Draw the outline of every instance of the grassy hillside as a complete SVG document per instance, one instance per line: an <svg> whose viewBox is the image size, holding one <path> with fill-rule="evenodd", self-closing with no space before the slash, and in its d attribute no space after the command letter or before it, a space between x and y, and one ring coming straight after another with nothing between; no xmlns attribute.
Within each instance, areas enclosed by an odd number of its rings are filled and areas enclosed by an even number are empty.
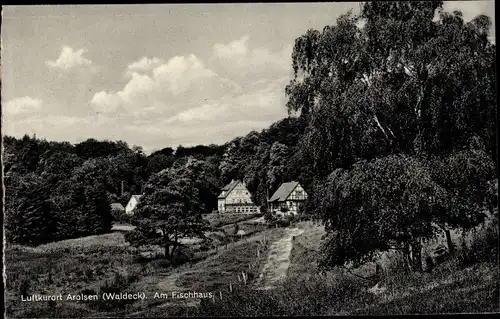
<svg viewBox="0 0 500 319"><path fill-rule="evenodd" d="M147 246L140 250L130 247L120 232L57 242L32 248L17 246L8 246L5 253L7 280L6 308L8 316L14 318L29 317L146 316L246 316L250 313L259 316L293 315L394 314L476 312L499 311L498 268L497 258L488 247L498 247L498 234L493 226L471 236L469 249L461 248L454 257L436 266L432 271L423 273L407 272L398 267L397 259L389 260L392 264L375 280L361 279L375 272L371 264L348 272L338 268L321 271L317 263L322 254L322 238L325 233L323 227L310 222L301 222L293 226L302 229L304 233L291 237L292 246L286 280L272 290L254 290L267 259L274 258L267 248L284 237L287 229L279 228L266 229L207 250L196 252L191 262L175 267L164 259L140 257L148 251L161 249ZM20 294L89 294L104 291L143 292L149 296L147 300L92 302L67 301L54 303L27 303L20 300ZM153 298L154 292L188 291L215 292L217 298L196 300L165 300ZM244 270L248 277L248 282L245 286L238 277Z"/></svg>
<svg viewBox="0 0 500 319"><path fill-rule="evenodd" d="M185 307L174 303L164 307L165 301L160 299L153 299L155 292L169 292L177 290L227 291L229 282L236 287L239 283L238 274L244 270L251 279L259 272L261 259L256 257L256 249L265 236L270 242L281 236L283 229L278 228L263 231L246 238L207 250L195 252L192 262L179 267L172 267L165 259L140 257L151 250L161 252L160 247L145 247L140 250L130 247L125 241L121 232L56 242L32 248L20 246L7 246L5 253L7 284L6 305L7 315L12 318L33 317L111 316L137 313L143 316L145 311L154 313L158 305L163 313L175 315L176 311ZM110 290L120 292L143 292L149 297L145 300L93 302L59 301L53 304L45 302L22 302L19 295L44 294L92 294Z"/></svg>
<svg viewBox="0 0 500 319"><path fill-rule="evenodd" d="M226 296L224 302L213 304L206 302L201 304L200 308L193 310L195 315L212 316L245 316L249 311L256 316L369 315L423 314L444 313L479 313L500 311L498 279L498 256L491 251L485 250L481 251L481 247L498 247L498 232L494 232L495 227L489 228L493 232L490 238L487 231L472 236L468 249L461 248L454 257L436 266L432 271L420 273L406 271L399 266L396 259L390 260L384 272L375 279L362 279L374 273L374 267L367 265L349 272L338 268L322 271L316 266L321 253L321 239L325 231L321 227L308 222L298 224L305 232L295 238L288 273L288 278L274 290L262 291L253 291L245 287L240 287L238 291Z"/></svg>

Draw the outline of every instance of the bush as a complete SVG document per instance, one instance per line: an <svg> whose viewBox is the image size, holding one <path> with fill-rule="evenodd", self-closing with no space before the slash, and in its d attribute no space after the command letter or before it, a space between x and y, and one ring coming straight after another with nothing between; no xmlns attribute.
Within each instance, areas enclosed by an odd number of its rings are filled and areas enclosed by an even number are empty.
<svg viewBox="0 0 500 319"><path fill-rule="evenodd" d="M281 207L280 210L281 212L286 213L290 210L289 209L288 207Z"/></svg>
<svg viewBox="0 0 500 319"><path fill-rule="evenodd" d="M31 286L31 278L26 278L22 280L20 285L19 288L19 295L22 296L26 296L29 294L29 290Z"/></svg>
<svg viewBox="0 0 500 319"><path fill-rule="evenodd" d="M194 259L194 255L192 251L189 248L180 246L178 249L174 254L174 255L171 260L172 265L178 266L183 264Z"/></svg>
<svg viewBox="0 0 500 319"><path fill-rule="evenodd" d="M466 245L465 240L462 240L462 246L458 255L458 257L464 266L470 266L477 263L484 262L497 262L498 258L498 247L499 239L498 220L498 216L494 214L492 221L486 226L484 230L475 232L473 233L470 246Z"/></svg>
<svg viewBox="0 0 500 319"><path fill-rule="evenodd" d="M272 211L266 211L264 214L264 218L265 220L270 222L274 220L275 220L275 216L273 215Z"/></svg>
<svg viewBox="0 0 500 319"><path fill-rule="evenodd" d="M128 216L125 212L124 210L111 210L111 213L113 221L117 222L120 221L124 222L127 218Z"/></svg>
<svg viewBox="0 0 500 319"><path fill-rule="evenodd" d="M211 241L206 240L202 242L199 248L199 252L200 251L204 252L209 250L213 248L214 246Z"/></svg>
<svg viewBox="0 0 500 319"><path fill-rule="evenodd" d="M172 262L164 257L163 255L161 258L150 260L149 265L156 269L160 269L169 268L172 264Z"/></svg>

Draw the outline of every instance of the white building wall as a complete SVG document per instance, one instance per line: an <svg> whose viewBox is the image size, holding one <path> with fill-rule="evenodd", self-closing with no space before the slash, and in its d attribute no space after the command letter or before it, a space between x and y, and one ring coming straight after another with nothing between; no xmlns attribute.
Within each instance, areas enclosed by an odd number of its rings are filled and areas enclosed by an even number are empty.
<svg viewBox="0 0 500 319"><path fill-rule="evenodd" d="M132 215L133 213L134 208L137 206L138 202L135 198L131 198L127 205L125 209L126 214Z"/></svg>

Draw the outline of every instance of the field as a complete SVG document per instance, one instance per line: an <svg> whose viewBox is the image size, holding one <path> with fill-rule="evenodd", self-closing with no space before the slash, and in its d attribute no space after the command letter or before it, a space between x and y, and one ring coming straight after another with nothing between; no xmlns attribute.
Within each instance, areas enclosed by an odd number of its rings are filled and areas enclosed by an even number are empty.
<svg viewBox="0 0 500 319"><path fill-rule="evenodd" d="M309 222L299 222L288 228L267 228L262 226L246 225L254 232L243 236L229 236L208 250L195 252L192 261L175 267L164 259L143 257L147 251L161 253L161 248L149 247L140 250L130 247L120 232L62 241L31 248L16 246L7 247L5 254L7 280L6 309L9 318L32 317L133 316L142 317L190 315L197 316L244 316L250 313L257 315L369 315L431 313L482 312L498 311L498 263L492 259L466 264L459 255L438 265L431 272L409 273L397 267L397 260L389 260L383 276L373 280L360 278L375 273L372 264L349 272L337 268L321 271L317 264L322 252L321 240L325 232L322 226ZM95 301L21 302L19 294L97 294L105 291L124 292L143 292L148 298L143 300ZM155 293L170 293L174 291L214 292L214 298L170 300L154 298ZM478 241L478 246L484 246L484 242ZM264 289L271 284L271 289Z"/></svg>
<svg viewBox="0 0 500 319"><path fill-rule="evenodd" d="M120 230L108 234L61 241L32 248L20 246L6 246L5 256L7 280L6 309L9 317L46 317L101 316L121 314L130 314L143 315L144 311L156 311L156 306L160 305L163 312L171 310L174 314L177 308L163 300L152 298L156 292L163 293L181 290L201 290L205 291L228 290L228 284L237 285L239 273L244 270L247 276L252 277L259 271L259 263L264 256L265 247L261 247L262 254L260 260L255 251L264 239L275 240L284 229L260 229L250 237L241 236L238 241L231 242L229 238L222 244L206 251L197 251L194 255L193 262L175 268L162 258L146 258L151 252L161 254L160 247L146 247L140 250L129 246ZM136 292L144 292L148 299L144 300L95 302L58 301L54 303L21 301L20 295L38 294L43 295L66 294L95 294L113 289L117 291Z"/></svg>
<svg viewBox="0 0 500 319"><path fill-rule="evenodd" d="M243 287L224 301L216 304L204 303L195 315L216 316L243 316L251 309L255 316L363 315L387 315L410 314L499 312L498 267L498 260L486 260L466 266L459 255L437 266L432 272L410 273L396 267L388 268L384 276L375 280L367 280L359 277L369 275L375 271L370 265L355 270L351 273L338 269L334 269L320 272L316 263L321 251L320 239L324 233L322 227L309 223L299 223L298 227L304 230L302 234L295 237L291 256L287 279L275 289L256 292Z"/></svg>

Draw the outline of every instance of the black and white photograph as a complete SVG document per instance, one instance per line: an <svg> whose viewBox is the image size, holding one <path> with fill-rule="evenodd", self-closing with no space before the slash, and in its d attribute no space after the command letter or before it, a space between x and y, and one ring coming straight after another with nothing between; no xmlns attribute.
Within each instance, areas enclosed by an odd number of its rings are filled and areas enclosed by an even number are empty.
<svg viewBox="0 0 500 319"><path fill-rule="evenodd" d="M2 5L0 78L1 96L4 316L8 318L117 318L436 315L500 313L496 50L494 1L430 1L418 1L113 4L101 5Z"/></svg>

